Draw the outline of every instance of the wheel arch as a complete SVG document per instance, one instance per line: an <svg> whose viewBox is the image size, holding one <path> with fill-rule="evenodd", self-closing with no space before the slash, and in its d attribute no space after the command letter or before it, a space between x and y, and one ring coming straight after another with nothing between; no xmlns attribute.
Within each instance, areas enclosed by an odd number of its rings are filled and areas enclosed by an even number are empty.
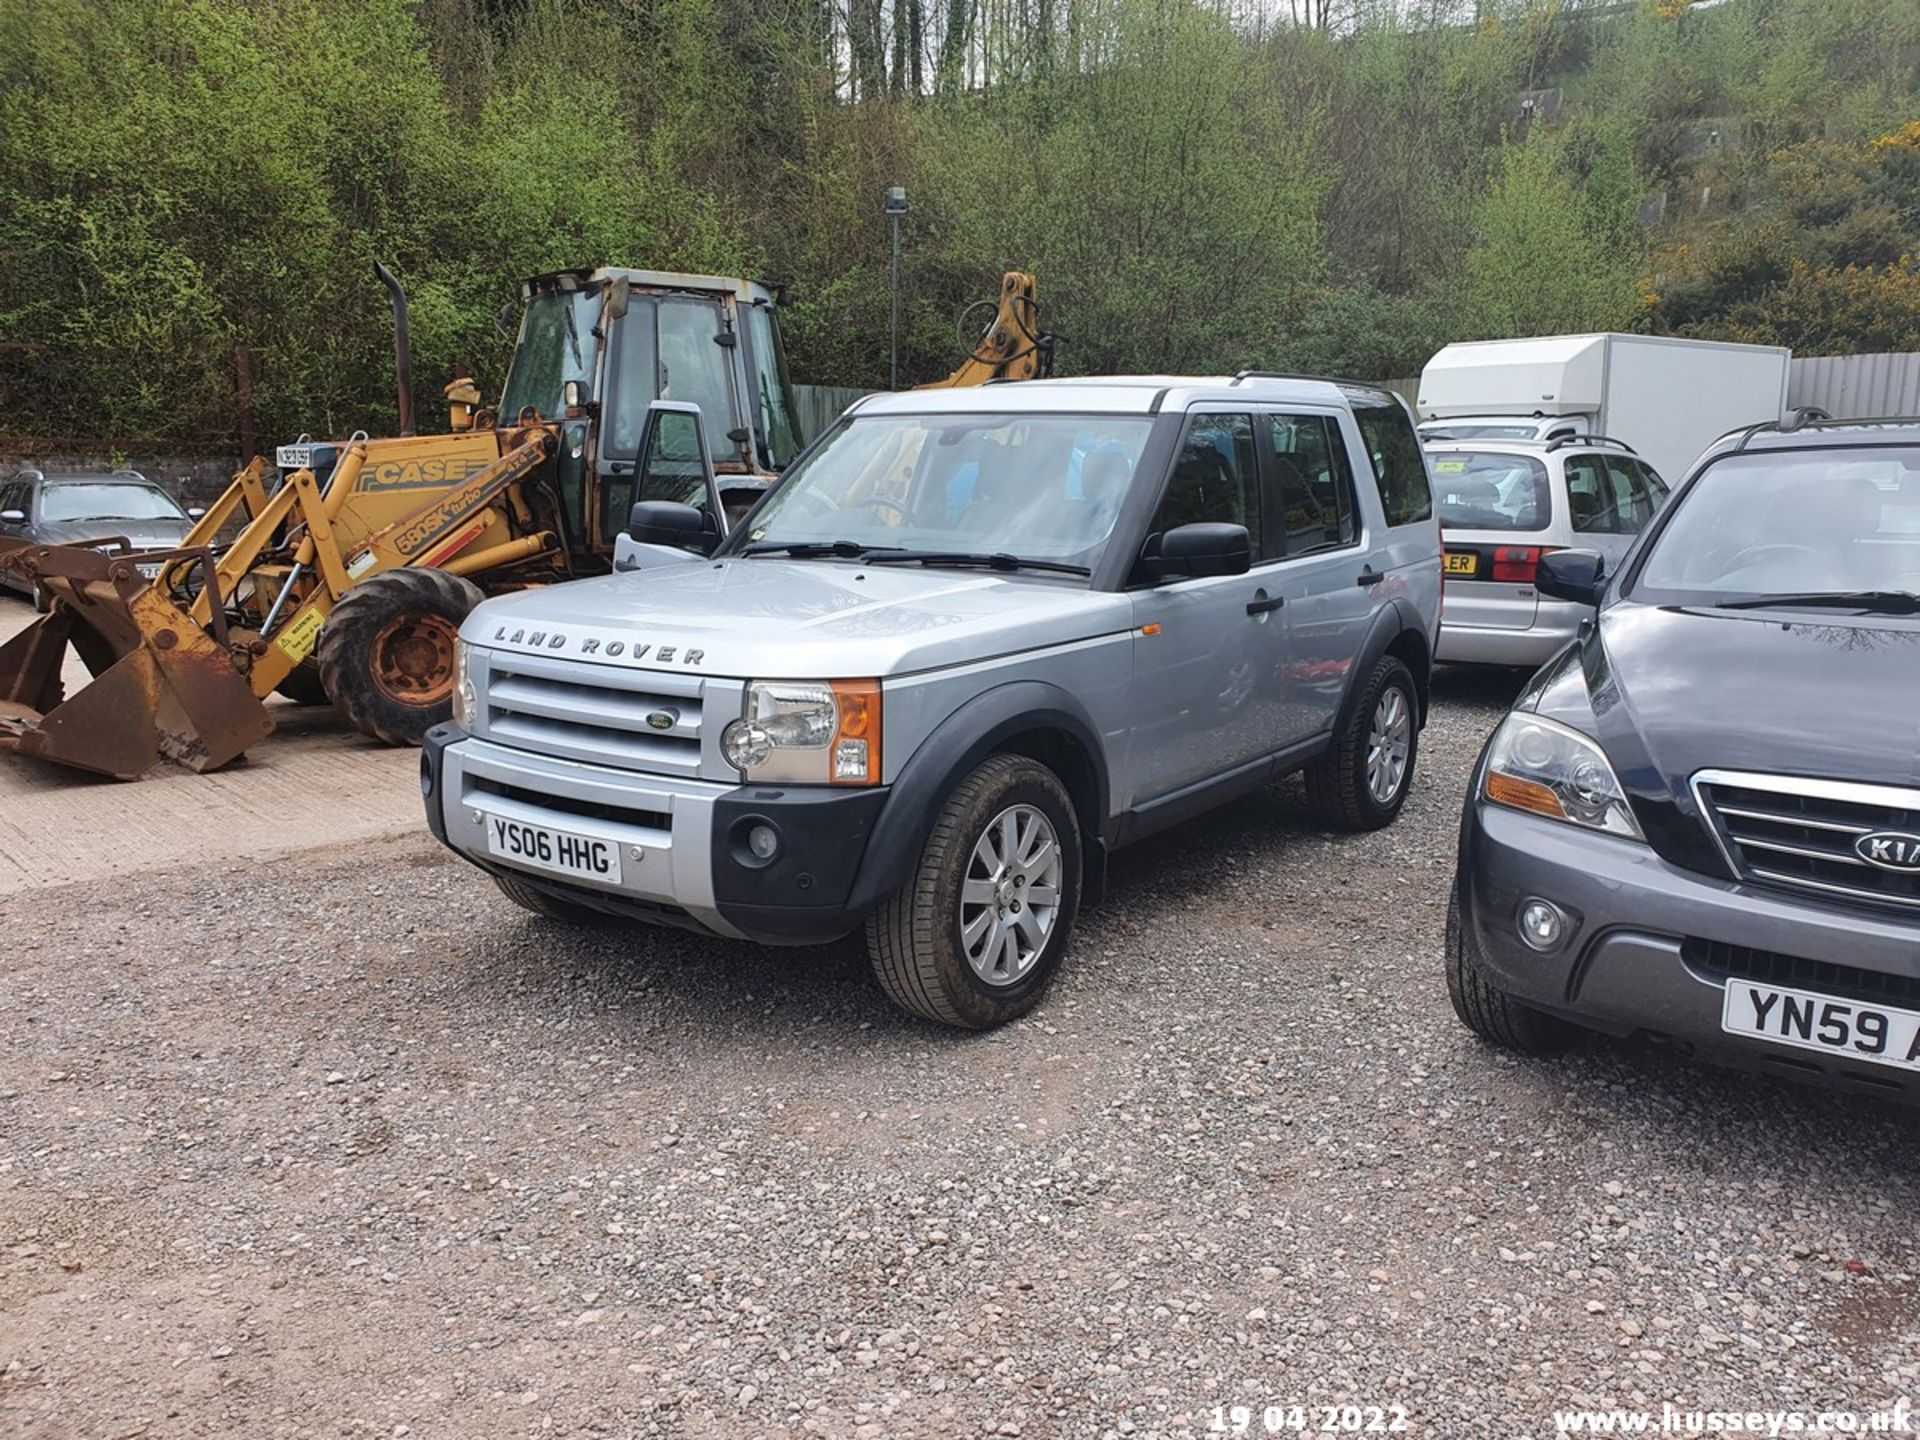
<svg viewBox="0 0 1920 1440"><path fill-rule="evenodd" d="M1396 601L1378 612L1355 664L1349 675L1333 729L1334 735L1342 734L1352 715L1354 704L1365 679L1382 658L1392 656L1407 666L1413 678L1419 712L1419 722L1423 728L1429 713L1432 658L1427 635L1412 607Z"/></svg>
<svg viewBox="0 0 1920 1440"><path fill-rule="evenodd" d="M993 754L1019 754L1047 765L1060 779L1073 801L1083 836L1083 899L1096 900L1103 884L1110 787L1105 751L1088 714L1071 694L1046 682L1017 680L978 695L948 717L922 742L900 772L870 839L848 901L849 910L869 910L905 882L917 861L942 801L964 777Z"/></svg>

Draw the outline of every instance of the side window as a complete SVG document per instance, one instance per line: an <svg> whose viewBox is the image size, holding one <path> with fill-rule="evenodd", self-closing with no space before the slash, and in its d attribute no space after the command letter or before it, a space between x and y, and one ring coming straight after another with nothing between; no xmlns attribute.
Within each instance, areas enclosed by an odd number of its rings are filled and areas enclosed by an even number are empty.
<svg viewBox="0 0 1920 1440"><path fill-rule="evenodd" d="M1246 526L1253 537L1261 534L1259 497L1251 415L1243 414L1204 414L1193 417L1175 460L1165 495L1152 527L1155 534L1189 523L1204 522L1236 523Z"/></svg>
<svg viewBox="0 0 1920 1440"><path fill-rule="evenodd" d="M1352 477L1346 459L1346 450L1335 422L1326 416L1277 414L1264 417L1271 439L1271 460L1260 507L1265 521L1257 553L1264 560L1352 544L1357 534Z"/></svg>
<svg viewBox="0 0 1920 1440"><path fill-rule="evenodd" d="M1653 508L1640 467L1637 462L1629 458L1609 455L1606 461L1611 480L1617 517L1616 528L1620 533L1637 534L1652 518Z"/></svg>
<svg viewBox="0 0 1920 1440"><path fill-rule="evenodd" d="M1422 451L1416 433L1401 404L1370 392L1348 392L1356 420L1377 480L1388 527L1428 520L1433 516L1433 502Z"/></svg>
<svg viewBox="0 0 1920 1440"><path fill-rule="evenodd" d="M1647 487L1648 501L1651 515L1657 515L1664 507L1670 494L1670 489L1654 469L1643 461L1635 461L1635 466L1641 472Z"/></svg>
<svg viewBox="0 0 1920 1440"><path fill-rule="evenodd" d="M703 417L676 411L663 411L653 415L654 425L642 440L638 474L631 492L621 483L603 487L605 511L602 517L602 534L610 537L626 529L629 492L633 501L665 501L689 505L712 516L714 509L708 483L708 467L703 451Z"/></svg>
<svg viewBox="0 0 1920 1440"><path fill-rule="evenodd" d="M1565 462L1565 476L1573 530L1578 533L1614 533L1612 490L1599 455L1586 454L1568 457Z"/></svg>
<svg viewBox="0 0 1920 1440"><path fill-rule="evenodd" d="M698 417L686 412L662 411L654 415L655 427L642 455L637 498L642 501L671 501L703 509L710 508L702 444L703 415Z"/></svg>

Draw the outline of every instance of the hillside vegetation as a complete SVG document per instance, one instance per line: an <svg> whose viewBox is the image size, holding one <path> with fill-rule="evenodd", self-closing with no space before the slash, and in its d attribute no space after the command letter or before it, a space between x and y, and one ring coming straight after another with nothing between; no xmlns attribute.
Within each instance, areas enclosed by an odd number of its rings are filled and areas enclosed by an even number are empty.
<svg viewBox="0 0 1920 1440"><path fill-rule="evenodd" d="M235 435L235 353L246 350L262 440L392 425L391 348L375 256L408 281L422 405L461 360L496 394L505 353L494 316L521 275L605 262L765 276L789 285L788 337L797 379L873 386L887 375L887 183L906 184L904 374L929 379L955 363L954 316L1010 267L1034 270L1065 370L1216 370L1256 364L1381 376L1411 373L1446 339L1612 327L1792 344L1801 353L1920 348L1920 0L1726 0L1710 5L1534 0L1210 3L1188 0L38 0L0 0L0 432L224 445Z"/></svg>

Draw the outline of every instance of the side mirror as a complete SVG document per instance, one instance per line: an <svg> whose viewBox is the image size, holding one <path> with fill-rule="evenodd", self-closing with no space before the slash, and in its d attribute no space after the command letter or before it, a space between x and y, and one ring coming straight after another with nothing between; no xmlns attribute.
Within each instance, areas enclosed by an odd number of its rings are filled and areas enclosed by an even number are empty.
<svg viewBox="0 0 1920 1440"><path fill-rule="evenodd" d="M513 302L508 302L500 307L494 318L494 327L497 334L504 340L513 340L517 338L518 323L521 306Z"/></svg>
<svg viewBox="0 0 1920 1440"><path fill-rule="evenodd" d="M1161 538L1158 560L1161 580L1246 574L1251 564L1251 549L1249 533L1245 526L1231 523L1204 522L1181 525L1168 530Z"/></svg>
<svg viewBox="0 0 1920 1440"><path fill-rule="evenodd" d="M709 513L693 506L669 501L639 501L632 506L628 519L628 534L634 542L667 546L709 555L719 541L718 527Z"/></svg>
<svg viewBox="0 0 1920 1440"><path fill-rule="evenodd" d="M19 525L25 524L28 518L25 512L19 509L0 510L0 523Z"/></svg>
<svg viewBox="0 0 1920 1440"><path fill-rule="evenodd" d="M609 283L607 296L603 309L605 319L618 320L628 312L630 305L630 281L626 275L616 275Z"/></svg>
<svg viewBox="0 0 1920 1440"><path fill-rule="evenodd" d="M189 518L196 521L204 517L207 512L204 507L193 506L187 508L186 512Z"/></svg>
<svg viewBox="0 0 1920 1440"><path fill-rule="evenodd" d="M1591 606L1599 605L1606 586L1606 559L1597 552L1580 550L1560 550L1543 555L1537 564L1535 587L1542 595Z"/></svg>

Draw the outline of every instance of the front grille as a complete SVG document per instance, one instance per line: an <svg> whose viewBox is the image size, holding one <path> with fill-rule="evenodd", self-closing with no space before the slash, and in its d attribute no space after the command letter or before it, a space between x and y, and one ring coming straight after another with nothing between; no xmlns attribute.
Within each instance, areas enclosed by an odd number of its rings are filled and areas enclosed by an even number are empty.
<svg viewBox="0 0 1920 1440"><path fill-rule="evenodd" d="M496 650L489 655L484 698L484 736L497 742L582 761L692 778L700 771L703 724L703 681L698 677L560 661Z"/></svg>
<svg viewBox="0 0 1920 1440"><path fill-rule="evenodd" d="M557 794L535 791L481 774L474 774L470 781L472 796L496 796L536 808L540 811L605 821L663 832L671 832L672 825L670 812L658 809L577 799Z"/></svg>
<svg viewBox="0 0 1920 1440"><path fill-rule="evenodd" d="M1920 1010L1920 978L1868 970L1856 967L1690 937L1682 942L1682 958L1699 973L1720 982L1734 978L1833 995L1854 1000Z"/></svg>
<svg viewBox="0 0 1920 1440"><path fill-rule="evenodd" d="M1863 904L1920 915L1920 871L1887 870L1870 864L1855 851L1858 838L1881 831L1920 835L1920 792L1884 786L1708 771L1695 777L1695 793L1717 834L1728 859L1743 880L1845 903Z"/></svg>

